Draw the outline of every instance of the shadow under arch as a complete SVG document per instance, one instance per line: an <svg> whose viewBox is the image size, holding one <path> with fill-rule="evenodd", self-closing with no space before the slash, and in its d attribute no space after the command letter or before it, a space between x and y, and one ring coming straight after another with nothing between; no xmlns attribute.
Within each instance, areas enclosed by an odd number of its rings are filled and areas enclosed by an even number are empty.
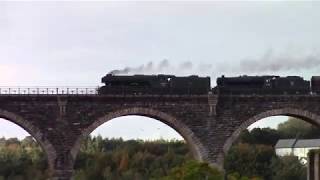
<svg viewBox="0 0 320 180"><path fill-rule="evenodd" d="M90 135L90 133L103 124L115 118L130 115L135 115L149 117L164 123L176 131L184 138L192 153L194 158L198 160L203 161L207 159L207 152L199 139L195 135L190 128L189 128L183 123L172 116L163 112L149 108L128 108L108 113L104 116L99 118L83 131L74 144L71 150L71 155L73 158L75 160L80 148L81 143L83 139Z"/></svg>
<svg viewBox="0 0 320 180"><path fill-rule="evenodd" d="M18 115L8 111L0 109L0 118L5 119L17 125L22 128L29 133L32 137L36 139L37 143L39 143L41 147L44 151L46 155L47 159L48 166L51 172L55 171L54 170L54 161L56 157L56 152L52 144L46 139L44 139L40 130L28 121Z"/></svg>
<svg viewBox="0 0 320 180"><path fill-rule="evenodd" d="M232 145L238 138L241 132L246 129L252 124L260 120L268 117L281 115L294 117L299 118L314 125L318 127L320 127L320 116L318 115L305 110L300 109L288 108L280 108L282 109L277 109L265 111L254 116L243 122L232 134L227 140L224 144L223 149L223 153L226 155Z"/></svg>

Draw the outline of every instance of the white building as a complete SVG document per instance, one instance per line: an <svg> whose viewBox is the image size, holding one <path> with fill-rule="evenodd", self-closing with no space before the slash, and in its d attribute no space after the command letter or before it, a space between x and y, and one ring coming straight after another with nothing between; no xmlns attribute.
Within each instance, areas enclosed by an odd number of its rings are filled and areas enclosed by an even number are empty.
<svg viewBox="0 0 320 180"><path fill-rule="evenodd" d="M280 156L293 155L298 157L301 161L301 162L306 163L307 161L307 157L309 150L314 149L320 149L320 139L280 139L275 146L275 150L277 155Z"/></svg>

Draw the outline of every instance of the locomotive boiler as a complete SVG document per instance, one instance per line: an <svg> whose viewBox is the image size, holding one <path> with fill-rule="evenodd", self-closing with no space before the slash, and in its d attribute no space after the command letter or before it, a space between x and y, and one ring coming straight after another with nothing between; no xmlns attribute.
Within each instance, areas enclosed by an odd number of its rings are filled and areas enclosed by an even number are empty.
<svg viewBox="0 0 320 180"><path fill-rule="evenodd" d="M102 78L102 83L106 84L98 89L98 94L129 94L133 95L142 94L174 94L178 95L189 94L193 94L197 95L206 94L210 91L210 78L208 77L190 76L180 77L172 75L166 75L162 74L158 75L135 75L129 76L108 74Z"/></svg>

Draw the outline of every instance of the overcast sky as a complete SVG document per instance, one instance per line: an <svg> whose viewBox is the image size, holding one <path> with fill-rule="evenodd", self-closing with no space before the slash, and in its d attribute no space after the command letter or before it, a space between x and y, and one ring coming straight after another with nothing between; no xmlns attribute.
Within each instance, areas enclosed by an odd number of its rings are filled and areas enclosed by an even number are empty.
<svg viewBox="0 0 320 180"><path fill-rule="evenodd" d="M100 78L109 71L126 67L136 67L153 62L155 68L151 71L145 71L140 73L167 73L181 75L199 74L205 76L211 76L214 85L214 78L221 75L262 74L299 75L309 78L320 70L320 35L320 2L314 2L0 2L0 86L95 86L100 85ZM165 59L169 62L169 67L160 70L155 67ZM144 129L152 127L159 128L154 124L145 123L136 127ZM127 132L124 136L128 135L133 132Z"/></svg>

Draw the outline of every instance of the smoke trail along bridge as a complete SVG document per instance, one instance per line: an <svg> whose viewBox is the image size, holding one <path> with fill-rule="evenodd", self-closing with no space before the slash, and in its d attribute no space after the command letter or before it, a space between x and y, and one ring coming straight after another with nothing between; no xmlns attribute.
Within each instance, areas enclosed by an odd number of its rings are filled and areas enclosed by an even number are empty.
<svg viewBox="0 0 320 180"><path fill-rule="evenodd" d="M0 102L0 116L19 125L32 135L41 145L47 156L49 167L52 173L51 178L57 180L69 180L73 172L73 166L81 144L81 140L88 136L91 132L104 123L115 118L128 115L139 115L154 118L168 125L177 131L185 140L189 146L194 158L207 162L222 169L224 157L232 144L243 130L253 123L264 118L277 115L284 115L298 117L320 127L320 95L217 95L213 94L201 95L98 95L95 87L88 88L84 87L43 87L39 88L31 87L1 87Z"/></svg>

